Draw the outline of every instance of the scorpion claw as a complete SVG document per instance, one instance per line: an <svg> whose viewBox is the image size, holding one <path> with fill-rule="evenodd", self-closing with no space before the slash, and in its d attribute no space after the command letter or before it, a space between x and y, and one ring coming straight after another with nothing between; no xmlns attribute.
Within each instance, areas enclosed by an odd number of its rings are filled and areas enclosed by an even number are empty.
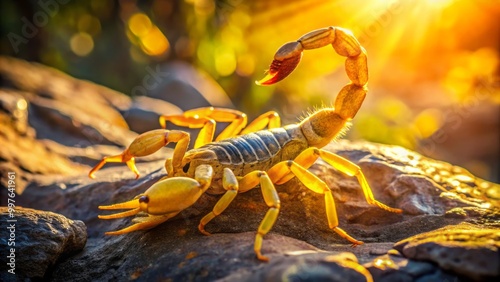
<svg viewBox="0 0 500 282"><path fill-rule="evenodd" d="M160 129L162 130L153 130L142 134L136 137L132 143L121 153L117 155L104 157L89 173L89 177L93 179L95 178L95 173L103 167L107 163L125 163L134 174L136 179L140 176L135 164L135 158L149 155L154 153L170 142L179 140L176 140L184 135L176 131L171 131Z"/></svg>
<svg viewBox="0 0 500 282"><path fill-rule="evenodd" d="M125 209L129 209L126 211L108 215L99 215L98 218L103 219L113 219L126 217L130 216L135 215L140 212L140 204L138 199L137 198L126 202L111 205L103 206L99 206L98 208L102 210L110 210Z"/></svg>
<svg viewBox="0 0 500 282"><path fill-rule="evenodd" d="M280 47L276 53L273 62L271 63L270 68L264 78L255 82L259 85L270 85L280 81L287 77L296 67L300 61L302 56L302 52L303 48L300 42L289 42Z"/></svg>
<svg viewBox="0 0 500 282"><path fill-rule="evenodd" d="M111 205L99 206L100 210L127 210L118 213L107 215L99 215L99 219L116 219L140 214L132 220L134 224L123 229L105 233L108 235L118 235L134 231L150 229L164 222L173 217L196 202L199 198L210 186L213 173L212 167L207 165L201 165L197 167L195 174L195 179L184 177L174 177L161 180L153 185L143 193L128 201ZM145 213L148 216L140 216Z"/></svg>
<svg viewBox="0 0 500 282"><path fill-rule="evenodd" d="M139 220L134 224L119 230L106 232L105 235L120 235L128 233L135 231L143 230L147 230L152 228L166 221L177 214L178 213L171 213L173 214L169 214L158 216L149 216L141 220Z"/></svg>
<svg viewBox="0 0 500 282"><path fill-rule="evenodd" d="M98 215L98 218L101 219L113 219L126 217L134 215L135 215L141 210L138 208L127 211L118 213L109 215Z"/></svg>
<svg viewBox="0 0 500 282"><path fill-rule="evenodd" d="M134 209L139 208L139 201L137 196L135 199L125 202L111 205L103 206L99 206L98 208L102 210L107 210L126 209Z"/></svg>

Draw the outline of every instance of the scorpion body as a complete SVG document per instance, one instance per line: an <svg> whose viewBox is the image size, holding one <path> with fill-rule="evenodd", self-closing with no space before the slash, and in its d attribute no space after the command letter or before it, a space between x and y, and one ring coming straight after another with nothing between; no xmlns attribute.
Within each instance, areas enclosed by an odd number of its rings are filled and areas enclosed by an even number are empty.
<svg viewBox="0 0 500 282"><path fill-rule="evenodd" d="M224 211L238 194L260 186L265 203L269 208L257 231L254 247L257 258L264 261L268 260L261 252L263 238L270 230L276 221L280 208L280 201L275 185L283 184L295 177L309 189L324 196L328 226L355 246L364 243L355 239L339 228L334 199L328 186L308 169L319 157L339 171L357 178L367 202L390 212L401 213L400 209L392 208L376 200L360 168L353 163L335 154L321 149L335 138L358 112L367 93L368 72L366 52L349 30L336 27L329 27L310 32L294 42L287 43L278 49L266 77L256 83L263 85L273 84L285 78L293 71L300 61L303 51L331 45L339 55L346 57L345 68L351 83L343 87L337 96L333 107L322 108L296 124L281 127L279 115L273 111L263 114L247 126L247 115L235 110L209 107L190 110L180 115L160 116L160 124L165 129L167 122L190 128L200 128L200 132L195 142L194 149L188 150L190 135L184 131L160 129L141 134L121 154L104 158L89 173L90 178L107 162L124 162L139 177L134 158L152 154L170 142L176 143L172 157L166 160L167 177L160 180L142 194L127 202L99 207L104 210L126 209L126 211L109 215L100 215L100 219L112 219L135 215L144 211L148 216L134 217L134 224L123 229L105 233L115 235L152 228L174 216L196 202L202 194L210 188L215 192L224 193L211 212L200 220L199 229L203 234L209 235L204 226ZM216 122L229 122L228 126L213 141Z"/></svg>
<svg viewBox="0 0 500 282"><path fill-rule="evenodd" d="M223 169L228 168L233 171L235 175L245 175L257 169L265 171L282 161L295 159L300 153L309 147L299 125L289 125L284 127L267 130L263 130L207 144L199 148L188 151L183 159L183 171L185 171L188 177L194 177L196 167L203 164L213 165L214 173L211 188L215 192L216 190L223 192L222 185Z"/></svg>

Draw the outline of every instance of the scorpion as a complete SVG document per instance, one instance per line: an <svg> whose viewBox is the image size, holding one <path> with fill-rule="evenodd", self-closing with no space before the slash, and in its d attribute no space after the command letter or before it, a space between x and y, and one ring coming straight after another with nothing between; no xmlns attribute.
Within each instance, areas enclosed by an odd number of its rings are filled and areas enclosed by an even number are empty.
<svg viewBox="0 0 500 282"><path fill-rule="evenodd" d="M309 32L293 42L286 43L278 49L264 78L255 82L260 85L271 85L287 77L296 67L301 59L303 51L332 45L337 54L346 57L345 69L350 82L340 90L333 107L328 107L317 110L299 123L282 126L280 116L274 110L261 115L248 125L247 115L236 110L222 108L206 107L189 110L179 115L162 115L159 120L162 128L141 134L119 155L104 157L89 173L90 179L107 162L124 162L138 179L139 173L135 165L135 158L152 154L169 143L176 143L172 155L165 163L167 174L143 193L126 202L98 207L102 210L127 210L109 215L100 215L99 219L116 219L140 214L148 216L135 216L133 224L120 230L104 233L108 235L116 235L152 228L166 221L192 205L210 188L223 194L211 211L201 219L198 228L202 234L211 235L205 229L206 225L225 210L238 194L260 186L264 201L268 209L257 230L254 245L254 252L260 261L270 260L261 253L263 238L272 228L280 212L280 201L275 185L281 185L295 177L306 187L314 192L324 195L326 214L329 228L356 246L363 244L340 228L333 195L327 184L307 169L319 158L346 175L356 177L368 203L392 213L402 213L401 209L390 207L376 200L360 167L348 160L331 152L321 149L337 137L359 110L367 93L368 71L366 50L362 47L351 31L340 27L328 27ZM188 150L191 135L183 130L166 130L167 121L182 127L201 129L192 150ZM229 124L214 140L216 122L225 122Z"/></svg>

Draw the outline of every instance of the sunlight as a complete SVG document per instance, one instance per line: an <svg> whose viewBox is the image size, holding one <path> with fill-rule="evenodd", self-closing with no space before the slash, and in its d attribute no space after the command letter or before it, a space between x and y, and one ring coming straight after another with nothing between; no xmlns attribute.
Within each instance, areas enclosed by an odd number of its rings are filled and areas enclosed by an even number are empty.
<svg viewBox="0 0 500 282"><path fill-rule="evenodd" d="M454 3L454 0L426 0L427 3L431 6L437 9L442 9L452 4L453 1Z"/></svg>
<svg viewBox="0 0 500 282"><path fill-rule="evenodd" d="M163 54L167 52L170 47L170 44L168 40L162 32L157 26L153 24L149 17L143 13L136 13L129 18L128 23L129 30L140 40L140 46L143 52L148 55L153 56L158 56ZM137 44L137 40L129 34L127 34L132 43Z"/></svg>

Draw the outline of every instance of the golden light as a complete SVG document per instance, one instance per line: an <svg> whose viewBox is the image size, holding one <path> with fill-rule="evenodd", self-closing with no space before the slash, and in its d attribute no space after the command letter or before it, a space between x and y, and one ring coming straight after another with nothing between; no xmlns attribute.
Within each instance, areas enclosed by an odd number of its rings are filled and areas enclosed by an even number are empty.
<svg viewBox="0 0 500 282"><path fill-rule="evenodd" d="M446 7L452 4L453 1L454 3L454 0L426 0L427 4L438 9L441 9Z"/></svg>
<svg viewBox="0 0 500 282"><path fill-rule="evenodd" d="M244 54L239 56L238 59L236 72L241 76L249 76L253 74L255 70L255 62L254 57L248 54Z"/></svg>
<svg viewBox="0 0 500 282"><path fill-rule="evenodd" d="M438 130L441 126L442 121L441 114L438 110L434 109L426 109L417 116L414 121L414 124L419 133L421 138L428 138Z"/></svg>
<svg viewBox="0 0 500 282"><path fill-rule="evenodd" d="M128 26L130 30L131 30L133 34L139 37L145 36L148 32L149 33L153 25L151 21L148 16L142 13L137 13L130 17L130 18L128 22Z"/></svg>
<svg viewBox="0 0 500 282"><path fill-rule="evenodd" d="M144 52L149 55L153 56L157 56L163 54L169 49L170 45L167 39L159 29L158 27L154 26L145 36L141 37L141 46Z"/></svg>
<svg viewBox="0 0 500 282"><path fill-rule="evenodd" d="M144 53L151 56L159 56L165 53L170 47L170 43L166 37L157 26L153 24L149 17L143 13L136 13L130 17L128 21L128 26L130 31L133 35L126 33L132 43L139 45ZM131 38L134 36L139 39Z"/></svg>
<svg viewBox="0 0 500 282"><path fill-rule="evenodd" d="M219 75L223 76L227 76L231 74L235 71L236 67L236 60L235 56L234 51L229 48L220 47L216 49L215 56L215 68Z"/></svg>
<svg viewBox="0 0 500 282"><path fill-rule="evenodd" d="M491 48L484 47L474 52L469 56L467 65L471 72L478 75L487 76L494 74L498 67L499 63L499 56L497 51Z"/></svg>
<svg viewBox="0 0 500 282"><path fill-rule="evenodd" d="M93 36L94 36L100 33L101 29L101 25L99 19L89 14L85 14L78 19L77 26L79 31L88 33Z"/></svg>
<svg viewBox="0 0 500 282"><path fill-rule="evenodd" d="M19 99L16 104L17 109L22 110L28 109L27 108L27 101L24 99Z"/></svg>
<svg viewBox="0 0 500 282"><path fill-rule="evenodd" d="M194 0L193 2L195 10L195 13L200 16L205 16L213 13L215 9L215 4L214 0Z"/></svg>
<svg viewBox="0 0 500 282"><path fill-rule="evenodd" d="M481 155L488 151L494 152L498 146L491 138L498 136L495 128L498 115L490 103L500 104L499 70L500 64L500 24L500 6L497 1L483 0L379 0L283 1L260 1L252 7L251 23L243 33L247 52L252 52L255 63L254 79L262 78L262 71L267 68L276 51L283 43L295 40L309 31L327 26L338 26L350 29L367 51L369 66L369 93L361 111L355 117L349 137L389 144L396 144L424 151L419 144L433 144L432 157L458 163L468 159L491 159ZM294 110L293 101L318 104L318 99L327 103L334 99L338 89L348 81L345 72L344 58L334 53L331 47L305 51L300 65L289 78L275 85L275 98L286 92L283 108ZM461 115L482 112L480 117L470 119L464 118L459 130L448 114L456 111ZM479 149L470 146L470 150L449 154L464 144L463 135L486 147ZM468 168L480 175L485 175L477 165L469 165ZM446 142L437 139L442 131L448 137ZM476 127L473 123L480 119L488 120ZM240 57L242 53L238 53L238 66L236 71L240 74ZM253 97L249 104L259 100ZM448 146L454 141L458 146Z"/></svg>
<svg viewBox="0 0 500 282"><path fill-rule="evenodd" d="M464 51L457 53L454 61L452 62L446 75L442 80L442 85L448 92L453 100L457 102L462 102L466 100L477 85L477 83L481 83L486 84L493 80L499 64L499 59L498 55L493 48L482 48L473 52L468 51Z"/></svg>
<svg viewBox="0 0 500 282"><path fill-rule="evenodd" d="M77 55L82 57L87 55L93 50L94 46L94 42L91 36L87 33L83 32L80 32L73 35L70 40L70 47L73 52Z"/></svg>

